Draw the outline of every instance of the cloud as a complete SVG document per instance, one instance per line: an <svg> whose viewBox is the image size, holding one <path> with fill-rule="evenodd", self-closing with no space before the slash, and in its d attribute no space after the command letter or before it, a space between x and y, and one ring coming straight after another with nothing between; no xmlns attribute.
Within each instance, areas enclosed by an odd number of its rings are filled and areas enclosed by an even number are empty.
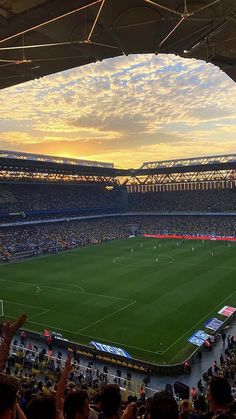
<svg viewBox="0 0 236 419"><path fill-rule="evenodd" d="M70 155L77 157L86 156L113 162L118 165L129 166L141 165L142 161L165 158L183 157L195 153L199 154L236 151L233 142L236 132L236 84L218 69L212 65L191 59L183 59L170 55L135 55L127 57L121 57L67 71L0 91L0 142L2 148L11 148L33 152Z"/></svg>
<svg viewBox="0 0 236 419"><path fill-rule="evenodd" d="M75 127L82 127L88 129L92 128L104 133L108 131L111 133L115 132L124 133L132 133L143 132L146 127L145 121L140 120L140 114L128 115L121 115L117 116L113 115L104 115L104 116L93 118L91 116L79 117L77 120L69 122Z"/></svg>

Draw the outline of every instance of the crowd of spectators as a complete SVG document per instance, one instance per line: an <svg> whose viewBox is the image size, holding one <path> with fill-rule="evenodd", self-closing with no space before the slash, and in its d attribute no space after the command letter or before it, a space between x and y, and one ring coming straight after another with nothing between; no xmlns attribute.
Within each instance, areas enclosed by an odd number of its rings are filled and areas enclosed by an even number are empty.
<svg viewBox="0 0 236 419"><path fill-rule="evenodd" d="M59 185L37 184L20 184L15 183L11 184L0 184L0 211L15 212L55 210L73 208L93 208L114 206L114 194L112 190L107 190L104 186L94 185Z"/></svg>
<svg viewBox="0 0 236 419"><path fill-rule="evenodd" d="M113 382L108 381L106 371L100 374L105 378L100 381L92 375L93 367L92 361L85 372L81 372L79 361L68 357L63 371L62 354L59 352L55 361L46 356L45 351L37 352L32 356L32 350L24 347L16 349L13 342L12 351L10 351L10 343L18 327L22 326L26 316L22 316L16 323L5 322L0 348L0 377L0 418L7 419L15 419L17 414L18 419L102 419L135 419L139 418L158 419L217 419L231 419L236 417L234 376L236 363L236 346L234 338L228 336L224 354L206 371L189 393L182 399L171 389L158 391L151 397L147 398L145 392L145 382L139 393L131 395L127 389L121 393L118 373Z"/></svg>
<svg viewBox="0 0 236 419"><path fill-rule="evenodd" d="M3 228L0 233L0 260L7 261L16 258L45 254L82 246L99 243L108 240L128 238L132 233L134 227L136 233L145 234L168 234L191 235L206 235L227 237L236 235L236 217L222 216L209 217L203 216L149 216L125 216L97 218L86 220L74 220L62 222L16 226Z"/></svg>
<svg viewBox="0 0 236 419"><path fill-rule="evenodd" d="M75 221L24 226L5 228L0 234L1 245L0 250L2 257L6 256L6 259L16 256L39 255L68 249L102 242L102 241L128 237L129 233L128 230L122 222L118 222L116 219L104 220L96 219L98 220L79 221Z"/></svg>
<svg viewBox="0 0 236 419"><path fill-rule="evenodd" d="M91 208L115 207L115 194L114 190L108 190L105 186L99 185L70 185L65 184L61 185L39 184L13 184L0 184L0 211L15 212L23 213L29 211L42 211ZM179 191L162 192L130 193L128 197L129 211L155 211L160 212L165 211L169 212L178 211L228 212L236 210L236 189L215 189L213 190Z"/></svg>
<svg viewBox="0 0 236 419"><path fill-rule="evenodd" d="M192 211L215 212L226 212L235 211L236 205L236 189L218 189L213 190L180 191L164 192L130 193L129 195L129 209L132 211L156 211L160 212L165 211L171 212L176 211Z"/></svg>
<svg viewBox="0 0 236 419"><path fill-rule="evenodd" d="M144 217L142 222L140 222L140 231L144 233L178 234L189 235L208 235L212 236L235 237L236 233L236 217L224 216L155 216L151 217Z"/></svg>

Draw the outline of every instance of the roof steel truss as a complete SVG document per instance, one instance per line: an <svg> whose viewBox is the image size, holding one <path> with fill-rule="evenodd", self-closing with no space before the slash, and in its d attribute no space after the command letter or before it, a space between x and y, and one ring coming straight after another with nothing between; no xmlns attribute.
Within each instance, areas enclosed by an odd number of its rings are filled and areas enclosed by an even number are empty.
<svg viewBox="0 0 236 419"><path fill-rule="evenodd" d="M236 180L236 170L213 170L209 171L196 171L171 173L159 174L151 174L147 176L139 176L127 178L125 181L125 185L132 185L137 184L141 185L160 184L188 183L201 182L225 181L230 180Z"/></svg>
<svg viewBox="0 0 236 419"><path fill-rule="evenodd" d="M236 82L236 0L80 0L79 5L77 0L63 0L25 1L1 0L0 13L0 88L3 88L54 73L108 58L136 53L165 53L179 55L183 57L200 59L218 66L230 77ZM22 9L16 7L20 3L25 5Z"/></svg>

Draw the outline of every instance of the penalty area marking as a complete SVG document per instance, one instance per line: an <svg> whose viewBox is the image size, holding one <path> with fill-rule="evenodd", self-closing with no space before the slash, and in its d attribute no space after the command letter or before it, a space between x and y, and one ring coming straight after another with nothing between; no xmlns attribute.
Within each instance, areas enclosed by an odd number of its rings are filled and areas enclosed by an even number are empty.
<svg viewBox="0 0 236 419"><path fill-rule="evenodd" d="M40 317L42 315L46 314L50 312L50 309L45 309L44 311L38 314L34 315L30 317L29 317L28 321L32 321L30 320L37 318L35 317Z"/></svg>
<svg viewBox="0 0 236 419"><path fill-rule="evenodd" d="M123 307L114 311L92 323L87 326L83 328L82 328L75 333L79 333L93 326L118 313L130 307L135 304L136 304L136 300L134 300L130 302L130 303Z"/></svg>
<svg viewBox="0 0 236 419"><path fill-rule="evenodd" d="M69 284L67 285L75 287L81 290L81 294L94 296L106 298L117 300L126 301L132 302L133 300L121 297L118 297L104 294L100 294L94 293L87 291L84 290L87 288L84 288L78 285L73 284ZM77 291L73 290L72 290L65 288L62 289L56 288L52 286L52 287L49 288L53 288L52 289L75 292ZM54 285L53 283L50 285Z"/></svg>
<svg viewBox="0 0 236 419"><path fill-rule="evenodd" d="M94 293L87 291L86 292L84 288L83 294L88 295L96 296L101 297L113 299L118 300L128 301L132 302L133 300L121 297L112 296L104 294L100 294ZM77 285L72 284L68 284L68 285L77 287L81 289L83 287L81 287Z"/></svg>
<svg viewBox="0 0 236 419"><path fill-rule="evenodd" d="M80 289L83 294L85 293L85 289L81 286L74 284L67 284L69 285L77 288Z"/></svg>
<svg viewBox="0 0 236 419"><path fill-rule="evenodd" d="M82 288L84 287L76 286L78 287L82 290L84 291L79 294L87 295L91 295L100 297L124 301L129 301L129 303L122 307L112 312L79 330L78 332L69 331L64 329L61 329L69 333L79 333L108 318L130 307L135 304L136 304L136 300L127 299L125 298L106 295L87 292ZM31 320L44 314L48 313L50 310L48 309L40 308L36 306L31 306L23 304L17 303L12 303L15 304L22 305L22 306L34 308L38 308L42 312L32 316L28 319L28 322L35 324L41 325L45 326L44 325L39 323L33 322ZM31 286L36 287L36 285L31 283L27 283L18 281L10 280L0 279L0 281L16 283ZM75 290L65 289L41 285L41 289L46 288L58 290L65 292L65 291L74 292L78 292ZM11 303L10 301L4 300L7 302ZM53 328L54 326L48 326ZM59 329L55 325L55 328ZM72 285L74 284L70 284L68 285Z"/></svg>
<svg viewBox="0 0 236 419"><path fill-rule="evenodd" d="M80 335L86 337L90 337L94 339L99 339L109 343L113 343L122 346L137 350L154 354L163 355L173 347L174 345L188 334L197 326L219 307L224 303L232 296L234 295L236 291L232 292L232 293L219 303L209 312L189 329L181 336L164 350L160 351L153 351L133 346L118 342L107 339L99 338L81 333L81 332L104 320L119 312L128 308L136 303L136 301L132 301L125 306L113 312L91 324L83 328L76 332L61 328L54 325L54 326L32 321L33 319L49 312L51 310L35 306L28 305L21 303L16 303L11 301L5 300L8 303L41 310L41 313L32 316L27 320L29 323L45 327L53 328L59 330L76 335ZM22 283L18 281L4 280L0 279L0 281L6 281L17 283ZM24 285L28 285L35 286L35 284L23 283ZM53 289L55 287L49 287ZM64 288L63 291L67 291Z"/></svg>
<svg viewBox="0 0 236 419"><path fill-rule="evenodd" d="M134 346L129 345L119 342L112 341L108 339L99 338L81 333L81 331L83 331L96 324L118 313L128 308L137 303L136 302L135 299L125 306L107 315L93 323L83 328L78 331L77 332L51 325L48 325L43 323L32 321L33 319L49 312L51 311L48 309L43 308L35 306L28 305L21 303L16 303L11 301L5 300L4 299L5 302L22 306L41 310L41 312L37 314L32 316L27 319L27 322L33 324L62 331L67 333L79 335L86 337L89 337L93 339L99 339L105 342L111 343L137 350L154 354L162 354L163 351L159 351L155 352L150 350L145 349ZM6 317L13 318L13 316L12 316L8 316Z"/></svg>
<svg viewBox="0 0 236 419"><path fill-rule="evenodd" d="M37 314L32 316L27 319L27 321L31 321L30 320L40 316L49 312L50 312L50 309L46 309L41 307L29 305L21 303L14 302L7 300L4 299L3 302L20 306L24 306L23 307L36 309L41 311L41 312ZM5 317L8 317L8 315L5 315Z"/></svg>
<svg viewBox="0 0 236 419"><path fill-rule="evenodd" d="M0 281L5 282L10 282L12 283L24 285L31 286L35 288L37 287L38 283L30 283L21 281L17 281L8 279L2 279L1 277ZM72 290L63 288L59 288L46 285L42 284L40 284L40 288L42 289L45 288L52 289L65 292L65 291L74 293L78 293L77 292L76 290Z"/></svg>
<svg viewBox="0 0 236 419"><path fill-rule="evenodd" d="M86 327L87 328L80 329L80 331L75 332L60 328L56 326L47 325L40 323L29 321L30 323L43 326L45 327L49 327L57 329L65 332L83 336L104 341L104 342L111 343L125 347L138 350L144 352L146 352L158 355L163 355L168 351L179 341L188 334L197 326L204 320L213 312L225 302L232 296L236 293L236 291L232 293L223 300L218 304L209 312L189 329L181 336L164 350L160 351L153 351L133 346L129 345L119 342L113 341L109 339L104 339L100 337L96 337L94 336L81 333L81 331L82 331L88 328L93 325L92 324ZM115 312L109 314L106 318L107 318L113 315L117 312L127 308L132 304L136 303L136 301L132 301L134 302L120 309ZM94 323L94 324L100 321L104 320L104 318L103 318Z"/></svg>
<svg viewBox="0 0 236 419"><path fill-rule="evenodd" d="M77 287L82 290L81 291L79 294L90 295L94 296L101 297L118 300L129 301L133 301L133 300L121 297L112 296L108 295L98 294L96 293L86 292L83 287L77 285L71 284L68 285L72 285ZM68 288L60 288L52 286L41 284L40 283L40 287L41 289L45 288L54 290L58 291L67 292L78 293L78 291L76 290L72 290ZM4 282L8 282L25 285L34 287L35 288L37 287L37 283L35 284L26 282L10 280L11 279L0 279L0 281Z"/></svg>

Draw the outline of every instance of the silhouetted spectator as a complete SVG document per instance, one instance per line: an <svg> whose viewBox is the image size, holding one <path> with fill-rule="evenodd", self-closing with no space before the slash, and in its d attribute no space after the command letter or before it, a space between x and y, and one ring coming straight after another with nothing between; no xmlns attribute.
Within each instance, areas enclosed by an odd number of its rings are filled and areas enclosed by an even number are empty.
<svg viewBox="0 0 236 419"><path fill-rule="evenodd" d="M88 396L86 391L79 390L72 392L68 393L65 399L64 406L64 410L65 418L68 419L88 419L89 415L89 403Z"/></svg>
<svg viewBox="0 0 236 419"><path fill-rule="evenodd" d="M178 419L179 414L178 405L172 394L166 391L161 391L163 392L155 393L154 395L150 402L150 415L151 419Z"/></svg>

